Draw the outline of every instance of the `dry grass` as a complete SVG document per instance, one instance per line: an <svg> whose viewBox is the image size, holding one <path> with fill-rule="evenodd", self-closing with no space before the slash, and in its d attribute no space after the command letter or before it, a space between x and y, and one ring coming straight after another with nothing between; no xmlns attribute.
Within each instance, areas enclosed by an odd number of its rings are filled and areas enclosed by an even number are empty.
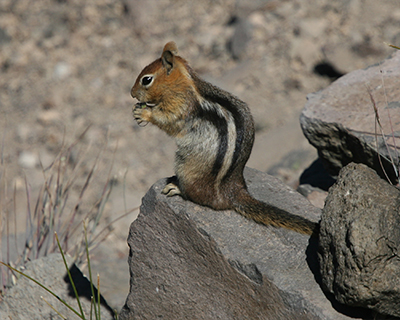
<svg viewBox="0 0 400 320"><path fill-rule="evenodd" d="M0 162L0 216L1 220L0 239L6 242L2 248L7 248L1 254L0 261L15 267L23 266L26 261L42 257L59 250L55 236L57 232L61 250L73 257L79 266L86 258L86 250L91 251L103 241L112 230L112 224L119 219L131 213L134 209L119 214L118 218L108 224L100 231L98 229L115 182L111 176L113 160L109 165L107 174L101 185L101 192L93 192L94 189L99 191L97 179L95 183L94 181L99 172L99 163L108 146L104 146L98 153L95 159L89 159L88 150L90 149L81 142L89 128L87 128L72 144L63 147L51 164L45 169L42 165L43 183L37 195L33 195L28 181L25 177L26 209L26 228L24 234L23 248L18 247L19 239L17 227L17 209L16 186L13 186L10 196L10 188L7 177L7 169L4 159L4 137L2 144ZM0 289L4 290L14 282L16 273L12 274L9 268L1 268L1 284ZM81 226L84 221L86 226L86 235ZM14 224L14 230L9 229Z"/></svg>
<svg viewBox="0 0 400 320"><path fill-rule="evenodd" d="M391 180L388 175L382 162L383 155L381 155L378 149L379 144L378 140L378 136L381 136L388 154L388 158L385 157L385 160L392 164L393 169L398 181L399 181L399 171L400 167L399 158L400 160L398 148L396 144L396 135L394 134L394 130L392 125L391 116L388 108L387 110L387 114L389 121L391 133L390 135L386 135L383 126L382 127L379 109L374 98L370 89L368 89L368 93L374 110L375 118L375 143L379 161L382 169L385 175L386 179L390 182ZM389 145L387 141L387 137L393 138L393 149ZM385 95L386 98L386 92ZM388 103L385 104L388 105Z"/></svg>

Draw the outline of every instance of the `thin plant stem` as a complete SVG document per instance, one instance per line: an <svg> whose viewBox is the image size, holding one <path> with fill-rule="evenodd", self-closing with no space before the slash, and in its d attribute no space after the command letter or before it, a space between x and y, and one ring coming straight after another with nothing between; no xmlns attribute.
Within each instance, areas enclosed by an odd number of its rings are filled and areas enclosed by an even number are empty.
<svg viewBox="0 0 400 320"><path fill-rule="evenodd" d="M67 263L62 249L60 243L57 233L55 233L55 235L59 249L63 259L65 267L67 271L68 275L71 285L73 288L76 299L80 310L82 320L83 319L85 319L84 313L82 307L78 293L74 282Z"/></svg>
<svg viewBox="0 0 400 320"><path fill-rule="evenodd" d="M377 105L370 89L368 88L367 87L370 99L372 103L375 114L375 140L378 157L379 162L387 180L387 181L391 182L391 181L383 165L380 153L378 149L378 140L377 127L379 127L379 129L383 138L383 140L388 151L391 162L394 166L394 164L389 148L385 139L384 140L384 135L383 128L381 124L378 110Z"/></svg>
<svg viewBox="0 0 400 320"><path fill-rule="evenodd" d="M90 260L89 256L89 252L87 236L87 226L85 220L83 223L85 241L86 257L87 257L88 269L90 284L91 289L92 297L94 300L94 304L95 306L96 304L96 297L94 291L91 268ZM98 312L96 307L94 306L95 314L96 319L98 319Z"/></svg>
<svg viewBox="0 0 400 320"><path fill-rule="evenodd" d="M16 197L17 189L16 184L14 184L13 205L14 209L13 213L14 221L14 234L15 252L18 256L19 255L18 252L17 234L17 201Z"/></svg>
<svg viewBox="0 0 400 320"><path fill-rule="evenodd" d="M387 44L387 45L395 49L400 50L400 47L390 44L385 43Z"/></svg>
<svg viewBox="0 0 400 320"><path fill-rule="evenodd" d="M101 275L97 274L97 301L98 311L99 319L97 320L101 320L101 303L100 286L100 276Z"/></svg>
<svg viewBox="0 0 400 320"><path fill-rule="evenodd" d="M394 150L395 150L396 158L399 159L399 154L394 133L394 128L393 128L391 115L389 109L390 108L386 108L391 132L391 136L393 140ZM382 86L384 93L385 101L385 105L388 106L389 104L387 96L386 87L384 81L383 73L381 69L380 74L381 72L381 78ZM399 172L397 167L399 164L398 162L396 167L396 163L392 162L397 178L399 178ZM388 149L389 154L390 154L390 150Z"/></svg>
<svg viewBox="0 0 400 320"><path fill-rule="evenodd" d="M23 262L24 260L25 262L29 255L33 245L32 240L33 242L33 224L31 211L30 202L30 187L28 184L26 174L25 177L25 185L27 201L27 218L26 220L28 225L27 226L27 235L25 243L25 247L23 255Z"/></svg>
<svg viewBox="0 0 400 320"><path fill-rule="evenodd" d="M96 242L97 238L104 232L110 228L114 223L130 214L135 211L139 209L139 207L136 207L121 215L115 219L113 220L108 224L92 239L92 243L95 242ZM101 240L97 242L99 243L103 240Z"/></svg>
<svg viewBox="0 0 400 320"><path fill-rule="evenodd" d="M65 317L53 306L42 296L40 298L52 309L63 319L66 320L68 319Z"/></svg>

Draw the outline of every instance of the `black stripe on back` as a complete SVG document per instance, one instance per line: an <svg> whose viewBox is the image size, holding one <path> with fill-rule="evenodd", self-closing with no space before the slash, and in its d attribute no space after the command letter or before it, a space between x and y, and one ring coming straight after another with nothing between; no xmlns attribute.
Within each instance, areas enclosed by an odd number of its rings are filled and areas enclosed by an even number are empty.
<svg viewBox="0 0 400 320"><path fill-rule="evenodd" d="M246 122L244 117L238 109L239 108L238 104L244 104L244 103L230 94L219 89L208 83L209 89L213 94L206 96L209 100L219 104L229 112L231 113L234 121L236 130L236 134L235 149L232 157L232 161L230 167L226 173L224 177L229 177L237 166L239 158L241 154L243 147L243 143L245 139L245 129Z"/></svg>
<svg viewBox="0 0 400 320"><path fill-rule="evenodd" d="M246 130L250 130L245 127L252 124L251 115L249 115L250 119L248 119L245 113L247 108L246 104L231 94L215 86L210 83L200 79L194 71L188 66L187 67L201 95L207 100L213 103L217 103L226 110L231 113L234 120L236 131L236 136L235 149L233 155L231 164L224 178L229 177L238 165L243 162L243 166L247 159L240 159L243 149L249 147L251 151L253 142L253 137L246 138ZM226 133L225 145L225 153L227 148L228 138ZM242 146L246 139L251 146ZM226 124L225 132L227 133L227 122ZM249 154L247 156L248 159ZM220 167L222 166L222 162Z"/></svg>
<svg viewBox="0 0 400 320"><path fill-rule="evenodd" d="M228 147L228 125L227 120L223 117L215 110L211 108L204 108L199 105L197 109L197 116L202 119L211 123L217 130L219 143L216 158L211 173L215 176L217 176L222 167Z"/></svg>
<svg viewBox="0 0 400 320"><path fill-rule="evenodd" d="M236 136L235 147L234 152L232 157L232 161L229 169L225 175L225 177L229 177L237 166L237 162L241 153L243 140L244 140L245 129L244 126L244 121L243 117L240 113L236 108L232 108L231 104L225 100L226 101L221 101L221 105L224 107L231 113L234 120L236 131Z"/></svg>

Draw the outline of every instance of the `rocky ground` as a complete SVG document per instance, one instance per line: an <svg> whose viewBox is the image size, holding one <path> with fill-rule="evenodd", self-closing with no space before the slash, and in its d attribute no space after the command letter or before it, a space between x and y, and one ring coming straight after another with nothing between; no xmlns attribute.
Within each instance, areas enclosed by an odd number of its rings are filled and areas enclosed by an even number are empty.
<svg viewBox="0 0 400 320"><path fill-rule="evenodd" d="M135 102L129 95L130 88L141 69L160 55L163 45L170 40L176 41L180 52L204 78L232 92L248 103L255 117L257 132L255 147L248 165L263 171L281 163L286 165L275 167L274 173L295 188L299 176L317 155L301 133L298 118L308 93L318 91L342 74L377 63L393 52L385 43L400 44L400 9L397 1L350 0L268 1L221 0L217 1L117 0L78 1L74 0L1 0L0 5L0 133L1 142L0 201L3 214L16 204L18 233L25 229L26 198L25 176L30 186L30 193L34 199L43 183L43 167L49 166L63 147L72 143L90 124L90 129L74 150L75 164L81 160L82 174L90 172L97 155L101 152L94 179L87 192L79 214L84 215L86 206L90 207L99 196L107 179L112 179L114 188L101 223L102 227L126 209L139 206L141 197L158 178L173 175L174 142L153 126L139 127L131 118L131 107ZM132 214L113 225L113 233L93 253L93 264L103 280L103 294L113 307L121 308L128 291L127 238L129 223L136 217ZM78 174L71 198L78 193L84 182Z"/></svg>

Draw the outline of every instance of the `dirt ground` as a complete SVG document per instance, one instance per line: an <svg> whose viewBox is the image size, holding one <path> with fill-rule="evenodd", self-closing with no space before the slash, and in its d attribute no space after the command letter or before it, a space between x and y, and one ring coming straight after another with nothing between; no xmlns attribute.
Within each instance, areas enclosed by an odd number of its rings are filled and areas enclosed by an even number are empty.
<svg viewBox="0 0 400 320"><path fill-rule="evenodd" d="M33 198L43 184L43 168L48 167L63 147L72 144L89 125L89 130L76 147L75 157L82 162L82 174L89 172L97 156L101 152L94 179L84 200L89 207L97 199L108 179L112 179L114 187L100 224L104 226L125 210L140 205L140 199L151 185L160 178L173 175L174 142L157 128L150 126L140 127L132 120L131 109L135 102L130 96L130 89L142 68L160 56L164 43L173 40L177 43L180 53L203 78L233 93L249 104L256 122L257 136L249 166L264 171L279 163L289 155L296 160L276 173L293 188L302 170L316 158L316 153L303 136L297 120L308 94L324 88L337 76L379 62L394 51L383 42L400 45L400 8L397 0L378 1L372 0L287 0L283 1L207 0L188 1L148 0L85 0L0 0L0 132L1 144L0 201L3 212L14 205L11 197L15 200L20 232L24 230L26 215L26 177ZM113 225L113 232L93 253L93 263L102 280L102 292L112 306L120 310L129 289L129 274L126 261L128 253L126 242L129 225L137 214L137 210ZM78 193L83 182L77 178L77 188L70 192ZM14 185L17 195L13 198ZM79 214L84 214L84 205Z"/></svg>

